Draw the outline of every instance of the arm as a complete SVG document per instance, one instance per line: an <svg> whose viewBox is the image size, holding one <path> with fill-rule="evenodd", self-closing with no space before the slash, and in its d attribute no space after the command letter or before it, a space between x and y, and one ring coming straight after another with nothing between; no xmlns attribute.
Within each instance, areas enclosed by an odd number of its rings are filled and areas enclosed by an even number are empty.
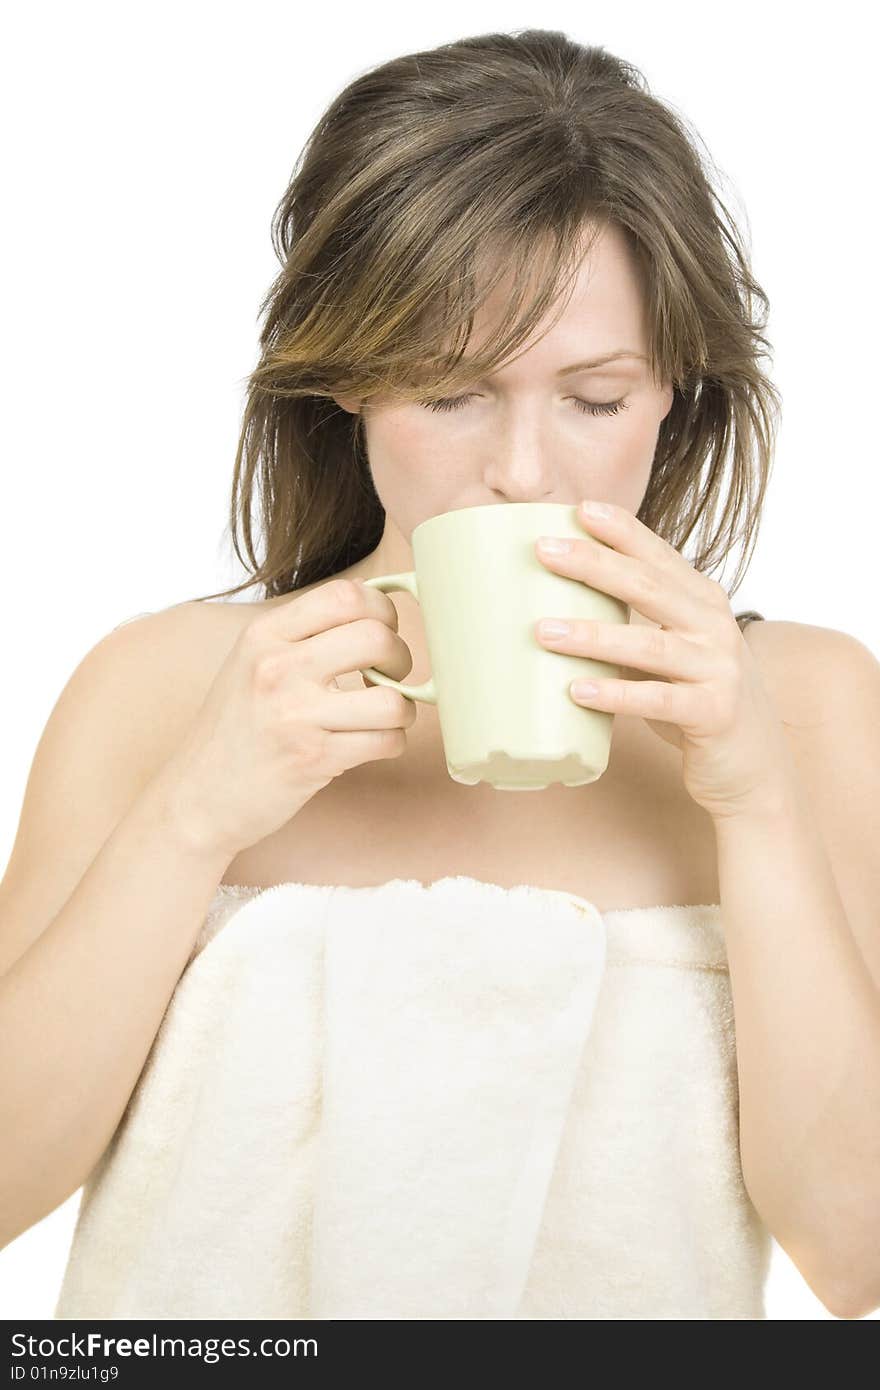
<svg viewBox="0 0 880 1390"><path fill-rule="evenodd" d="M585 501L577 514L587 536L552 556L535 546L544 564L625 601L659 627L580 620L564 638L538 638L551 648L623 665L627 677L600 678L587 690L574 681L571 697L590 707L640 716L655 733L681 750L683 786L715 825L721 902L736 1015L743 1176L759 1212L826 1303L853 1316L880 1305L880 932L880 863L874 830L880 798L880 662L849 634L798 624L751 624L759 631L747 643L736 627L727 592L623 507Z"/></svg>
<svg viewBox="0 0 880 1390"><path fill-rule="evenodd" d="M843 633L800 627L777 651L767 675L785 715L792 756L785 769L775 769L763 803L715 821L721 903L735 1014L740 1101L740 1143L744 1182L763 1220L828 1308L842 1317L860 1317L880 1304L880 919L877 847L871 840L880 792L880 667L869 651ZM816 684L816 672L829 673L824 684Z"/></svg>
<svg viewBox="0 0 880 1390"><path fill-rule="evenodd" d="M180 815L172 783L159 778L140 795L101 849L66 904L23 956L0 979L0 1132L4 1136L0 1173L0 1245L5 1244L49 1213L82 1185L114 1134L140 1073L229 858L194 839Z"/></svg>
<svg viewBox="0 0 880 1390"><path fill-rule="evenodd" d="M165 613L105 638L83 661L54 709L35 756L15 847L0 889L0 1244L5 1244L54 1209L84 1182L117 1127L230 855L216 850L189 812L169 755L176 742L187 701L168 701L168 689L186 690L193 665L183 666L188 650L205 671L205 651L197 649L202 615ZM165 679L171 662L180 680Z"/></svg>

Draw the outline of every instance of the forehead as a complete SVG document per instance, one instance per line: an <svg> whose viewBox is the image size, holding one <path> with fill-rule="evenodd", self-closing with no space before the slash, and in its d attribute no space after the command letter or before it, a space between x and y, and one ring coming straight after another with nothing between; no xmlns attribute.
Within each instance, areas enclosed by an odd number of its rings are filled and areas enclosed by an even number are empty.
<svg viewBox="0 0 880 1390"><path fill-rule="evenodd" d="M589 244L583 239L584 248L566 295L565 306L560 316L558 301L554 303L520 352L535 350L533 357L571 352L564 360L568 362L623 346L644 350L646 326L642 268L625 233L614 224L601 229ZM490 294L474 317L473 341L479 345L502 316L512 290L512 281L505 276ZM538 256L531 289L537 289L541 266Z"/></svg>

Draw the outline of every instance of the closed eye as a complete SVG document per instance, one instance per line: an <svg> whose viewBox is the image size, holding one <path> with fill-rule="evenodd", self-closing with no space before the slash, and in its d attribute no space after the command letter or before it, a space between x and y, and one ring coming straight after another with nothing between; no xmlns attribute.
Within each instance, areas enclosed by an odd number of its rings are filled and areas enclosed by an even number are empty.
<svg viewBox="0 0 880 1390"><path fill-rule="evenodd" d="M609 403L593 403L584 401L579 398L570 398L582 413L588 413L595 416L602 415L614 415L628 407L625 398ZM466 402L472 398L472 394L467 394L454 398L444 398L421 401L421 405L436 412L445 412L460 409Z"/></svg>

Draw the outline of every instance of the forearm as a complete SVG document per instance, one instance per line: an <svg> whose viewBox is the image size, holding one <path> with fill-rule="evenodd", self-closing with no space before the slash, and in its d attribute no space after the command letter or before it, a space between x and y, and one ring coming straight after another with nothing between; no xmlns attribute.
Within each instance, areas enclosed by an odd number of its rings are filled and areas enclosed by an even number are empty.
<svg viewBox="0 0 880 1390"><path fill-rule="evenodd" d="M105 843L57 916L0 980L0 1245L5 1244L54 1209L81 1185L110 1140L129 1099L229 857L202 844L179 816L172 785L159 775L139 797Z"/></svg>
<svg viewBox="0 0 880 1390"><path fill-rule="evenodd" d="M793 767L780 776L774 805L715 821L720 895L734 1009L740 1104L740 1145L744 1182L761 1217L816 1290L837 1290L837 1298L857 1302L880 1283L880 997L849 927L825 849Z"/></svg>

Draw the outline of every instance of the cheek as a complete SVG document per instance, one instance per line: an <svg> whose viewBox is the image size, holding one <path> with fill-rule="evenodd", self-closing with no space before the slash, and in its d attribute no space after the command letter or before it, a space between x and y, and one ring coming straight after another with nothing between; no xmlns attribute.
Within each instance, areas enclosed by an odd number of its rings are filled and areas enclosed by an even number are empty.
<svg viewBox="0 0 880 1390"><path fill-rule="evenodd" d="M410 534L415 525L429 516L450 509L455 492L455 482L449 465L448 450L440 450L436 438L427 440L423 429L396 421L393 426L374 430L367 438L367 449L373 485L386 511L404 534Z"/></svg>
<svg viewBox="0 0 880 1390"><path fill-rule="evenodd" d="M655 402L641 401L630 408L619 422L619 430L615 436L616 446L613 451L613 456L630 469L650 469L656 449L660 425Z"/></svg>
<svg viewBox="0 0 880 1390"><path fill-rule="evenodd" d="M442 438L433 421L399 412L391 419L384 420L368 433L367 444L372 473L378 490L383 482L396 492L405 493L415 491L427 498L443 497L454 493L455 488L472 476L475 463L466 450L456 449L449 440Z"/></svg>
<svg viewBox="0 0 880 1390"><path fill-rule="evenodd" d="M603 495L635 514L638 510L649 481L654 458L659 427L655 415L641 403L633 406L620 417L611 417L607 428L591 436L591 443L580 458L573 484L573 493L578 496Z"/></svg>
<svg viewBox="0 0 880 1390"><path fill-rule="evenodd" d="M649 463L653 456L659 429L656 414L644 401L634 401L628 408L615 416L590 421L585 429L586 447L588 453L611 469L632 467L637 465L647 457Z"/></svg>

